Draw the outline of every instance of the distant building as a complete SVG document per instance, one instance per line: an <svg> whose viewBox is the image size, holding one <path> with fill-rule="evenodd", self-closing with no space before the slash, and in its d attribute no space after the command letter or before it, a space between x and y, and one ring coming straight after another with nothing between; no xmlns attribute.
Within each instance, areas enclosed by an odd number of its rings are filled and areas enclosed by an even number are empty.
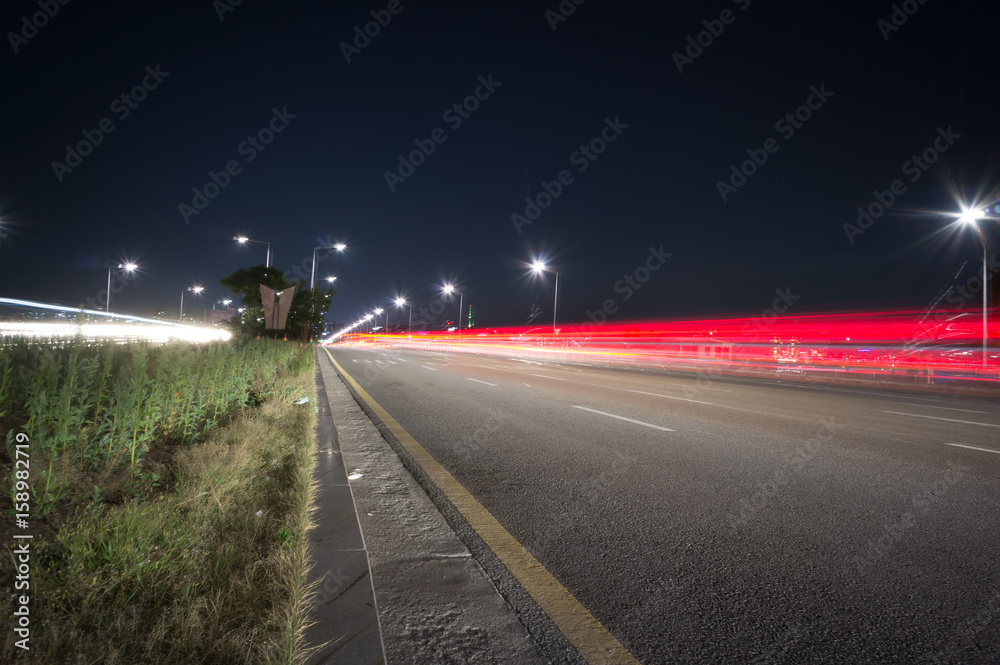
<svg viewBox="0 0 1000 665"><path fill-rule="evenodd" d="M205 322L211 325L216 326L220 325L224 322L232 319L237 316L237 310L234 308L229 308L225 309L219 309L205 310Z"/></svg>

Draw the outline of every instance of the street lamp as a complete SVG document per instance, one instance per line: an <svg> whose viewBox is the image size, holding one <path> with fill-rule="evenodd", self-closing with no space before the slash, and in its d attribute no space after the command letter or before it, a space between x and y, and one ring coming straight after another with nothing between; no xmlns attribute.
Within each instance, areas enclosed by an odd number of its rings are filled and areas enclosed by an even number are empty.
<svg viewBox="0 0 1000 665"><path fill-rule="evenodd" d="M981 219L986 219L986 212L982 209L962 206L962 210L957 216L959 223L972 226L976 231L983 245L983 317L982 340L982 361L984 367L988 366L988 278L987 247L985 237L977 222Z"/></svg>
<svg viewBox="0 0 1000 665"><path fill-rule="evenodd" d="M442 289L443 293L447 294L458 293L460 296L460 307L459 316L457 321L458 325L458 335L460 340L461 334L461 321L463 313L464 294L456 290L452 284L445 284Z"/></svg>
<svg viewBox="0 0 1000 665"><path fill-rule="evenodd" d="M381 308L376 308L373 312L374 315L378 315L383 313L384 310ZM386 325L385 327L387 328L388 321L388 317L389 315L387 311L386 312Z"/></svg>
<svg viewBox="0 0 1000 665"><path fill-rule="evenodd" d="M266 267L270 268L271 264L271 244L270 242L254 240L244 236L238 236L233 239L242 244L251 243L264 244L267 246L266 261Z"/></svg>
<svg viewBox="0 0 1000 665"><path fill-rule="evenodd" d="M553 270L555 277L554 299L553 314L553 332L555 335L556 329L557 312L558 298L558 291L559 275L558 271ZM532 264L532 270L538 275L549 269L545 262L537 259L535 259Z"/></svg>
<svg viewBox="0 0 1000 665"><path fill-rule="evenodd" d="M106 302L106 313L110 313L111 280L112 269L116 266L111 265L108 269L108 282ZM136 264L129 262L116 265L118 269L130 273L135 271L138 267Z"/></svg>
<svg viewBox="0 0 1000 665"><path fill-rule="evenodd" d="M204 291L204 287L200 286L194 286L181 290L180 307L179 322L183 323L183 312L184 292L189 291L196 295L201 293Z"/></svg>
<svg viewBox="0 0 1000 665"><path fill-rule="evenodd" d="M408 335L410 335L412 331L412 304L408 304L404 298L399 297L394 300L395 304L398 309L404 306L408 306L409 308L408 328L407 329Z"/></svg>
<svg viewBox="0 0 1000 665"><path fill-rule="evenodd" d="M346 248L346 244L338 243L331 246L319 246L314 248L312 257L312 261L310 285L310 290L314 289L316 257L316 252L321 249L333 249L339 252L343 252ZM327 281L333 281L329 277Z"/></svg>

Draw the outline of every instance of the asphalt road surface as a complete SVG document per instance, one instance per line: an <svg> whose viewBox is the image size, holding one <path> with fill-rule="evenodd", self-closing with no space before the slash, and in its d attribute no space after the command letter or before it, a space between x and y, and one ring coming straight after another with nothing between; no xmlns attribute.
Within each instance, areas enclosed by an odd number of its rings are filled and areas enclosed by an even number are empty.
<svg viewBox="0 0 1000 665"><path fill-rule="evenodd" d="M333 348L335 359L642 663L1000 662L1000 400L820 386L692 374L539 363L475 355Z"/></svg>

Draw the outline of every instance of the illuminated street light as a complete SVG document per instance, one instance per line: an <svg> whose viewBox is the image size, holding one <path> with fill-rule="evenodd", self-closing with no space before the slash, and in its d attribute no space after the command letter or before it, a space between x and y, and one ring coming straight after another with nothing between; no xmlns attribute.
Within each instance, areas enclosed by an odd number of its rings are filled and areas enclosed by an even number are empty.
<svg viewBox="0 0 1000 665"><path fill-rule="evenodd" d="M238 236L233 239L242 244L251 243L264 244L267 246L266 261L265 266L269 268L271 265L271 243L264 241L254 240L244 236Z"/></svg>
<svg viewBox="0 0 1000 665"><path fill-rule="evenodd" d="M461 321L463 313L464 294L462 292L458 292L452 284L445 284L442 288L443 293L449 295L453 293L458 293L460 296L460 307L459 316L457 321L458 325L458 333L459 341L461 338Z"/></svg>
<svg viewBox="0 0 1000 665"><path fill-rule="evenodd" d="M326 279L329 283L332 283L336 281L337 279L337 277L333 276L327 276Z"/></svg>
<svg viewBox="0 0 1000 665"><path fill-rule="evenodd" d="M183 324L183 311L184 293L187 291L191 292L196 295L200 294L204 291L204 287L195 285L182 290L181 292L180 307L179 321Z"/></svg>
<svg viewBox="0 0 1000 665"><path fill-rule="evenodd" d="M556 333L557 308L558 302L558 293L559 275L558 271L553 270L555 277L554 299L553 314L553 333ZM537 275L541 275L544 271L549 270L547 263L536 258L532 264L532 270Z"/></svg>
<svg viewBox="0 0 1000 665"><path fill-rule="evenodd" d="M967 208L958 213L958 222L962 223L975 225L977 221L985 216L985 211L981 209Z"/></svg>
<svg viewBox="0 0 1000 665"><path fill-rule="evenodd" d="M396 307L399 308L406 306L410 307L409 308L408 326L407 330L409 336L412 332L412 304L408 304L405 299L401 297L397 297L394 302Z"/></svg>
<svg viewBox="0 0 1000 665"><path fill-rule="evenodd" d="M310 290L314 289L316 257L316 252L321 249L333 249L339 252L346 250L346 244L338 243L331 246L319 246L314 248L312 258L312 262L310 284ZM333 281L329 277L327 281Z"/></svg>
<svg viewBox="0 0 1000 665"><path fill-rule="evenodd" d="M106 312L110 313L111 280L112 269L116 266L109 266L108 271L108 282L106 302ZM131 273L135 271L139 267L134 263L129 262L125 263L117 264L117 269L122 270L120 271Z"/></svg>
<svg viewBox="0 0 1000 665"><path fill-rule="evenodd" d="M982 341L982 361L984 367L988 366L988 276L987 247L985 237L977 222L982 219L988 219L985 210L975 207L967 207L963 205L960 213L957 213L957 222L974 227L983 245L983 271L982 275L983 289L983 318Z"/></svg>

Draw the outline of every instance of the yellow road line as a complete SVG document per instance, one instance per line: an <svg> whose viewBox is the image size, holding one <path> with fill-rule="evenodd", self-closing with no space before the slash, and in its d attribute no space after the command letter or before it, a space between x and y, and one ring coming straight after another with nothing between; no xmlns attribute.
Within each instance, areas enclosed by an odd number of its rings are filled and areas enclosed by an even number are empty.
<svg viewBox="0 0 1000 665"><path fill-rule="evenodd" d="M579 601L563 586L442 466L339 365L328 349L324 349L333 365L368 405L461 514L480 537L497 556L585 660L592 665L639 665L637 661Z"/></svg>

